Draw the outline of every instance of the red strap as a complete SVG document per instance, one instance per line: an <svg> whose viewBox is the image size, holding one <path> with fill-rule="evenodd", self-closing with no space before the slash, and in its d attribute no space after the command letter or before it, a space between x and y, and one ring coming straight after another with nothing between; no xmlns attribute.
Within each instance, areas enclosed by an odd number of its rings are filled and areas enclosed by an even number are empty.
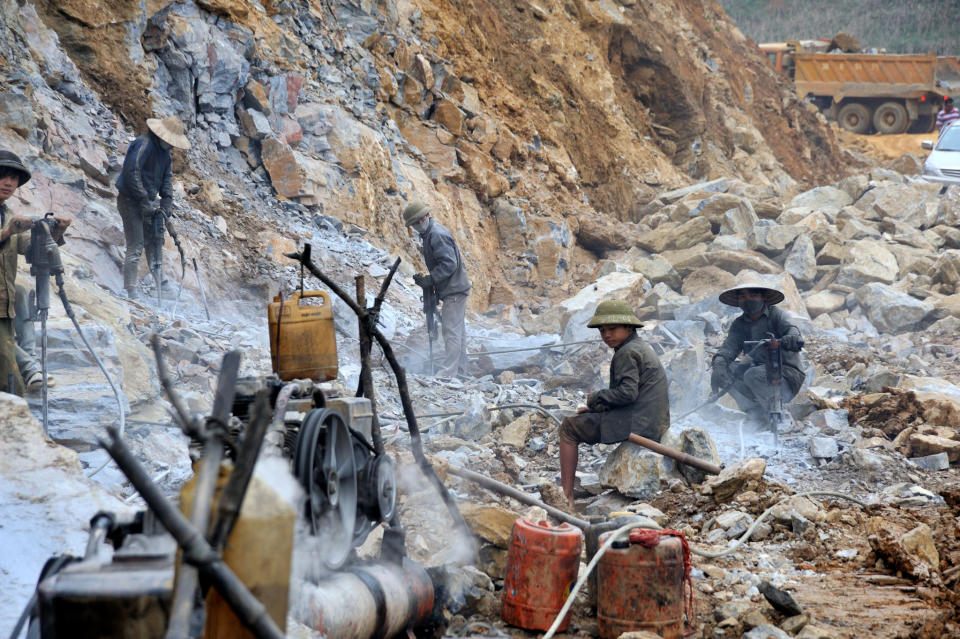
<svg viewBox="0 0 960 639"><path fill-rule="evenodd" d="M670 536L679 538L683 548L685 601L684 602L686 623L690 628L693 622L694 608L694 600L691 573L692 565L690 549L686 537L679 531L670 529L660 530L638 528L630 530L628 542L646 547L652 547L658 545L662 537Z"/></svg>

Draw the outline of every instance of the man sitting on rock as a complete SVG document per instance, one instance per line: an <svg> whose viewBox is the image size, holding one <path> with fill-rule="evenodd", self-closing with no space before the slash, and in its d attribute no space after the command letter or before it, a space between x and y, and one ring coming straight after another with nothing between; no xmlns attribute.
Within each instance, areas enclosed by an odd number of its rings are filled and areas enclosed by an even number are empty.
<svg viewBox="0 0 960 639"><path fill-rule="evenodd" d="M712 361L711 386L714 392L725 390L733 397L740 409L762 424L767 423L775 393L780 391L782 403L786 403L796 396L805 378L799 353L803 343L799 329L792 324L786 312L774 306L785 299L783 293L753 281L744 281L739 285L720 294L719 298L722 303L743 309L743 314L734 320L723 343ZM765 340L772 337L779 343L769 345L775 349L779 347L782 379L779 384L772 384L768 378L767 365L770 350L763 346L757 349L746 347L744 342ZM741 353L745 355L743 359L735 361Z"/></svg>
<svg viewBox="0 0 960 639"><path fill-rule="evenodd" d="M579 407L577 414L563 419L559 431L561 486L569 505L573 508L573 494L579 443L614 443L624 441L633 433L659 441L670 426L668 383L665 371L654 351L637 335L636 328L643 325L626 302L619 300L608 300L599 304L592 319L588 323L588 327L599 329L600 337L614 352L611 362L609 388L589 393L586 406Z"/></svg>

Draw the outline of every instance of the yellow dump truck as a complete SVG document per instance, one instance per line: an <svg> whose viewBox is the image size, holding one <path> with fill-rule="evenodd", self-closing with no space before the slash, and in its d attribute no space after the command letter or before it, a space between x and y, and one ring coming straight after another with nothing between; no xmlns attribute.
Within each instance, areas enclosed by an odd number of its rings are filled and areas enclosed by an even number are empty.
<svg viewBox="0 0 960 639"><path fill-rule="evenodd" d="M867 133L872 130L887 134L932 131L944 94L937 77L938 59L934 54L892 54L824 53L812 52L798 40L784 43L766 43L758 46L775 67L793 79L797 95L815 104L828 117L835 120L844 128L857 133Z"/></svg>

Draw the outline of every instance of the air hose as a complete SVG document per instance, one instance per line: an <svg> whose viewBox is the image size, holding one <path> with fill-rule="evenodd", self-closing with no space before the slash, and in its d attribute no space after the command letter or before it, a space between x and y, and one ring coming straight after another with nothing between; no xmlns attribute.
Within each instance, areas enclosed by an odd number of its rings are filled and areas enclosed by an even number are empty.
<svg viewBox="0 0 960 639"><path fill-rule="evenodd" d="M542 639L551 639L564 618L569 611L576 596L601 558L620 535L636 527L636 523L628 523L613 531L598 550L571 590L569 595L550 628ZM863 501L840 492L830 491L808 491L785 497L764 511L735 543L722 551L714 552L706 551L690 546L690 551L694 554L708 558L718 558L731 553L735 550L750 537L758 525L772 512L775 507L788 500L800 497L813 496L829 496L849 500L865 508L867 504Z"/></svg>
<svg viewBox="0 0 960 639"><path fill-rule="evenodd" d="M107 371L102 361L96 353L83 333L67 297L64 285L62 274L56 274L56 282L58 289L58 293L65 311L67 315L71 320L85 346L94 359L109 384L114 395L117 403L119 418L119 436L122 438L125 430L125 415L121 397L117 388ZM110 462L109 458L99 467L87 476L92 477L105 468Z"/></svg>

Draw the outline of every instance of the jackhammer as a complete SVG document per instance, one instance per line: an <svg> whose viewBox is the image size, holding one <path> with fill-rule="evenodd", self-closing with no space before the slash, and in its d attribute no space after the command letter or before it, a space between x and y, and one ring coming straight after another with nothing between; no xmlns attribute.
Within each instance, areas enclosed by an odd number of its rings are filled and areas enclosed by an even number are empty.
<svg viewBox="0 0 960 639"><path fill-rule="evenodd" d="M150 248L148 257L150 261L149 267L156 285L157 303L158 311L161 307L162 301L162 251L164 240L164 222L165 216L162 209L158 208L152 212L149 227L149 238L147 238Z"/></svg>
<svg viewBox="0 0 960 639"><path fill-rule="evenodd" d="M769 337L761 340L752 340L744 341L743 346L745 357L739 360L727 364L727 368L733 381L724 387L711 394L705 401L678 417L679 421L713 403L732 390L748 369L758 364L757 359L758 352L764 347L767 351L764 365L766 369L767 380L773 390L768 413L768 426L774 434L774 445L778 447L778 426L782 419L782 361L780 340L768 332ZM800 338L797 345L798 349L803 347L804 341Z"/></svg>
<svg viewBox="0 0 960 639"><path fill-rule="evenodd" d="M53 277L57 286L59 296L65 312L71 320L85 346L92 356L110 385L116 399L119 413L119 432L123 433L125 426L125 417L119 392L102 362L93 349L80 327L66 294L64 284L64 269L59 253L59 245L63 245L63 239L53 240L58 230L59 223L51 212L43 217L35 220L31 229L31 242L26 258L31 267L29 273L35 277L36 304L35 315L30 321L40 321L41 325L42 420L44 432L48 431L47 341L47 320L50 307L50 278ZM89 475L97 474L105 464Z"/></svg>
<svg viewBox="0 0 960 639"><path fill-rule="evenodd" d="M768 420L767 424L773 434L775 447L779 447L778 436L778 427L782 420L782 396L781 391L783 382L782 373L782 361L780 340L772 333L768 333L769 337L763 340L749 341L744 341L744 348L752 348L751 353L761 347L765 347L767 352L765 367L767 380L771 387L768 411ZM803 341L800 339L799 346L803 347Z"/></svg>
<svg viewBox="0 0 960 639"><path fill-rule="evenodd" d="M728 363L727 369L733 381L709 395L707 399L692 409L679 416L676 420L680 421L693 414L705 407L714 403L731 390L747 370L754 365L753 358L754 354L759 350L759 345L755 344L748 353L745 353L745 357L737 361Z"/></svg>
<svg viewBox="0 0 960 639"><path fill-rule="evenodd" d="M432 377L434 373L434 366L433 345L438 335L438 299L433 284L432 280L429 275L415 274L414 279L415 283L422 289L423 297L423 309L425 314L429 346L429 373Z"/></svg>
<svg viewBox="0 0 960 639"><path fill-rule="evenodd" d="M53 238L59 223L51 212L34 222L31 229L31 242L26 259L31 266L29 273L35 277L35 315L30 321L40 321L41 329L42 423L45 434L48 430L48 395L47 372L47 321L50 304L50 276L55 277L58 286L62 287L64 269L59 255L58 244Z"/></svg>

